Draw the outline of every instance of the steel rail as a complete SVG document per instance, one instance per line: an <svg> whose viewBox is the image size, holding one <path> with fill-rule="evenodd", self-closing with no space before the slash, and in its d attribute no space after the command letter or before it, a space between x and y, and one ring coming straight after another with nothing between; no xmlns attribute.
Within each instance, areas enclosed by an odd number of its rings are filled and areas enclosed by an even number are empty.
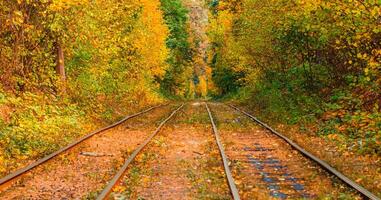
<svg viewBox="0 0 381 200"><path fill-rule="evenodd" d="M127 169L129 165L135 158L153 138L153 137L157 135L161 129L178 111L183 108L184 104L183 102L183 104L173 111L170 116L163 120L154 132L140 145L134 151L125 162L123 166L121 168L113 178L102 191L97 198L97 200L102 200L106 199L111 192L113 187L118 183Z"/></svg>
<svg viewBox="0 0 381 200"><path fill-rule="evenodd" d="M133 118L148 112L159 107L161 107L169 104L165 104L163 105L159 105L155 106L134 114L127 116L120 120L106 127L102 128L90 133L62 148L40 159L35 162L8 175L0 179L0 189L2 188L13 180L29 171L38 166L50 160L60 154L72 148L95 135L115 127L121 124L129 119Z"/></svg>
<svg viewBox="0 0 381 200"><path fill-rule="evenodd" d="M240 198L238 190L236 186L230 170L227 157L225 153L224 148L221 142L221 141L216 124L215 123L211 112L209 108L207 103L205 103L206 107L212 126L213 131L222 159L226 176L229 186L231 194L234 200L240 200Z"/></svg>
<svg viewBox="0 0 381 200"><path fill-rule="evenodd" d="M275 130L252 115L242 110L237 107L232 105L227 105L234 109L242 113L274 134L281 138L289 144L295 149L302 153L303 155L319 164L321 166L327 171L333 175L337 177L352 188L359 192L362 195L367 198L374 200L380 200L380 198L363 187L350 179L324 161L315 156L304 149L290 139Z"/></svg>

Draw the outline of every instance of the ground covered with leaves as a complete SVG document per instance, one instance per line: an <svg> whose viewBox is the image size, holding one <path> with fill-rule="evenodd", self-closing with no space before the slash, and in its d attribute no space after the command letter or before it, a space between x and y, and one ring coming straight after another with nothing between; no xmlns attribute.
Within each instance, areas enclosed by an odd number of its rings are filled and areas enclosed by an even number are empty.
<svg viewBox="0 0 381 200"><path fill-rule="evenodd" d="M103 132L94 136L86 141L31 171L24 175L15 182L11 186L0 192L1 199L37 199L88 198L92 198L102 189L109 179L111 179L124 162L124 161L133 151L152 132L156 129L157 124L166 117L174 107L172 106L165 106L156 109L150 112L129 120L114 128Z"/></svg>

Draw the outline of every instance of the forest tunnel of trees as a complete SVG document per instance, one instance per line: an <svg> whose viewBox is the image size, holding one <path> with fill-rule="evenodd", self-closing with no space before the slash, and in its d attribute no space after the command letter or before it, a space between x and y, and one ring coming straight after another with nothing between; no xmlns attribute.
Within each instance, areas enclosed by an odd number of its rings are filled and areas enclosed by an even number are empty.
<svg viewBox="0 0 381 200"><path fill-rule="evenodd" d="M17 167L20 160L32 159L48 153L97 127L114 121L132 110L170 100L215 99L236 102L258 111L258 115L275 123L308 126L318 135L336 141L341 148L350 150L358 154L381 155L381 0L225 0L96 0L0 0L0 174Z"/></svg>

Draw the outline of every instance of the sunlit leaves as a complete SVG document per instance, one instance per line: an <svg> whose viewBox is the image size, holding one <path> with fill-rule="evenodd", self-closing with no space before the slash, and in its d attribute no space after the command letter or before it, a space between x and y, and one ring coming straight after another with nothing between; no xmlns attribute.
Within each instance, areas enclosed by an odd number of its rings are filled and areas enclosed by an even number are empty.
<svg viewBox="0 0 381 200"><path fill-rule="evenodd" d="M54 150L58 147L79 136L91 119L110 122L127 112L131 112L131 106L138 107L161 100L157 92L158 87L157 80L163 77L167 67L168 50L165 43L169 32L163 18L159 0L42 0L38 1L24 0L9 0L0 2L0 86L9 96L4 97L6 105L2 105L4 99L0 96L0 111L5 108L13 108L6 117L0 116L0 159L6 159L0 161L0 173L4 172L6 163L12 158L16 161L36 157ZM56 48L58 41L64 50L67 78L65 83L58 82L55 70L56 60ZM64 93L60 88L65 86ZM86 115L87 121L83 120Z"/></svg>

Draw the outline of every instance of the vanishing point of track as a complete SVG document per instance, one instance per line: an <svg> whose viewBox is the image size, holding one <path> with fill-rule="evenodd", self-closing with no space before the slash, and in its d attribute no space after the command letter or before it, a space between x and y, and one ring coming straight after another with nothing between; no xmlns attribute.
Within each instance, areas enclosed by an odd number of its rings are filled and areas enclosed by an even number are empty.
<svg viewBox="0 0 381 200"><path fill-rule="evenodd" d="M228 105L232 108L236 110L240 113L248 117L253 121L259 124L273 134L282 139L307 158L317 163L326 171L338 178L365 197L374 200L379 200L379 198L375 195L348 178L337 170L330 166L330 165L307 151L282 134L276 131L266 124L262 122L252 115L232 105ZM93 136L100 133L113 128L132 118L139 116L163 105L158 105L129 116L128 116L117 122L111 125L93 132L85 136L63 148L39 160L0 179L0 189L10 184L16 179L26 173L50 160L87 140ZM167 118L162 121L153 133L140 144L126 160L124 164L104 188L97 198L99 200L106 199L112 191L114 186L118 183L123 176L130 165L136 157L151 141L160 131L165 124L180 110L184 107L184 103L183 103L173 111ZM231 172L229 166L229 162L224 150L224 147L221 141L216 124L215 124L212 112L207 103L205 103L206 110L208 114L212 127L213 134L214 134L216 143L219 150L223 165L227 182L229 186L231 197L235 200L239 200L240 198L238 190L236 186Z"/></svg>
<svg viewBox="0 0 381 200"><path fill-rule="evenodd" d="M176 112L183 108L184 104L182 105L172 112L172 114L162 122L154 132L135 150L125 162L121 169L117 173L114 177L104 189L98 197L97 200L107 199L108 195L111 193L113 188L119 181L128 168L130 164L135 158L143 149L158 133L168 120L169 121L176 113ZM209 108L207 103L204 104L208 113L217 145L222 159L226 177L233 200L238 200L240 199L238 190L237 189L233 178L229 168L227 156L226 156L220 137L211 112Z"/></svg>

